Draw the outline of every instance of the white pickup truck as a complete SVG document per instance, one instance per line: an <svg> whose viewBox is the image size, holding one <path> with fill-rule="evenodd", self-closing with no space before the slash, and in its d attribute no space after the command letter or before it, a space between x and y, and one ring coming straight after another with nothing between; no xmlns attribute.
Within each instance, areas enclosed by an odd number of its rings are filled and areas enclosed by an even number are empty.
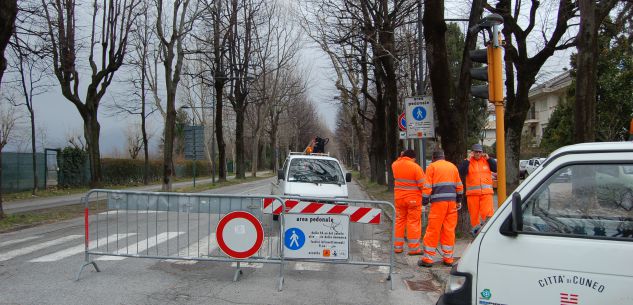
<svg viewBox="0 0 633 305"><path fill-rule="evenodd" d="M485 225L451 271L444 293L438 301L438 305L459 304L477 305L498 304L613 304L628 305L633 304L633 218L633 142L587 143L564 147L552 153L509 197Z"/></svg>
<svg viewBox="0 0 633 305"><path fill-rule="evenodd" d="M303 197L315 197L333 199L348 199L348 193L347 183L351 181L351 173L344 174L341 166L338 160L329 156L329 154L317 154L291 153L285 161L282 169L278 170L278 176L276 181L272 183L272 188L271 192L273 195Z"/></svg>

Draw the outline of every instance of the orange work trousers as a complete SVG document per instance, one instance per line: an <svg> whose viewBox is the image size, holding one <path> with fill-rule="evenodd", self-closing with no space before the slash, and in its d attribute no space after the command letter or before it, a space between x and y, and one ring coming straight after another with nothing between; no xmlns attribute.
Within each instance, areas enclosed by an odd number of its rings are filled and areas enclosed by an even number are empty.
<svg viewBox="0 0 633 305"><path fill-rule="evenodd" d="M468 210L470 215L470 219L471 227L474 228L480 226L481 222L484 221L493 216L494 211L493 208L493 194L485 194L481 195L473 195L467 196L467 202Z"/></svg>
<svg viewBox="0 0 633 305"><path fill-rule="evenodd" d="M433 257L436 253L435 251L439 240L441 246L443 261L447 263L453 263L453 250L455 242L455 230L458 220L457 205L455 201L440 201L431 203L428 219L428 223L424 237L424 253L421 259L427 263L433 263Z"/></svg>
<svg viewBox="0 0 633 305"><path fill-rule="evenodd" d="M421 222L421 210L422 212L421 198L411 199L402 199L396 200L395 205L396 212L395 231L394 250L397 252L402 252L403 250L405 239L405 229L408 242L409 253L413 253L420 252Z"/></svg>

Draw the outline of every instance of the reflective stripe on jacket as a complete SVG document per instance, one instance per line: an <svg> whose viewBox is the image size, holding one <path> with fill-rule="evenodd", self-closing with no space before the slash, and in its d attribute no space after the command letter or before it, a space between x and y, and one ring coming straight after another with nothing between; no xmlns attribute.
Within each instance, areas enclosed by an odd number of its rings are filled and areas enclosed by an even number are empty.
<svg viewBox="0 0 633 305"><path fill-rule="evenodd" d="M445 160L438 160L431 163L427 169L427 177L426 182L424 185L424 198L430 198L431 203L439 201L456 201L457 194L463 194L463 185L459 176L459 173L455 165Z"/></svg>
<svg viewBox="0 0 633 305"><path fill-rule="evenodd" d="M492 194L494 193L493 186L492 171L496 171L496 168L491 168L494 164L490 164L492 160L481 158L477 160L471 157L466 161L468 162L467 173L465 177L466 191L466 195L479 195Z"/></svg>
<svg viewBox="0 0 633 305"><path fill-rule="evenodd" d="M423 186L425 179L425 175L421 167L412 159L408 157L401 157L392 163L392 168L394 179L394 196L396 200L407 198L421 198L422 194Z"/></svg>

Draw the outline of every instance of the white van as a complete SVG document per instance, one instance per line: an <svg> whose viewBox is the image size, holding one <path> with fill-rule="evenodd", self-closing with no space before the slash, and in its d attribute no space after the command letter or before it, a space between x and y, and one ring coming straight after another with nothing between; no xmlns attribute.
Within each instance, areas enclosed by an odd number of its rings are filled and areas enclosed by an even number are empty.
<svg viewBox="0 0 633 305"><path fill-rule="evenodd" d="M453 268L445 289L437 304L562 304L633 305L633 142L613 143L586 143L564 147L556 151L523 182L487 223Z"/></svg>
<svg viewBox="0 0 633 305"><path fill-rule="evenodd" d="M278 171L278 180L272 183L272 194L283 196L317 197L321 198L344 199L348 199L348 193L347 182L351 182L351 173L344 174L341 166L338 160L329 156L329 154L317 154L291 153L285 161L282 169Z"/></svg>

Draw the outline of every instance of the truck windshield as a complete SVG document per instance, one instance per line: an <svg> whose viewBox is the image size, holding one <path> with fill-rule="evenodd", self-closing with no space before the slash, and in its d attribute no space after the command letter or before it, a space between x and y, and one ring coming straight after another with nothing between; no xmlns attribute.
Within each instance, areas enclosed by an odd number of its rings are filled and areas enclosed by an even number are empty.
<svg viewBox="0 0 633 305"><path fill-rule="evenodd" d="M291 160L289 168L288 179L289 182L322 183L327 184L336 184L341 185L345 183L341 169L337 162L333 160L313 159L307 159L298 158Z"/></svg>

